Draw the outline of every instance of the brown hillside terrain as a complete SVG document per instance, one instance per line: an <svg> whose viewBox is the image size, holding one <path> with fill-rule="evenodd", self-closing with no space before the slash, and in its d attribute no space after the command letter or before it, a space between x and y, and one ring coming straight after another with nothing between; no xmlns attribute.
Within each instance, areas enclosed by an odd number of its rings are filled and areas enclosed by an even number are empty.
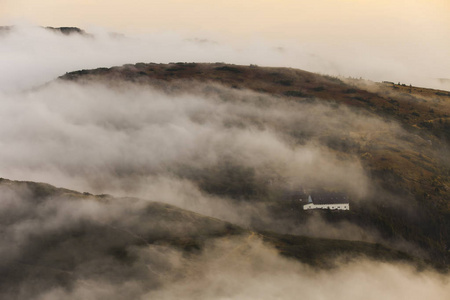
<svg viewBox="0 0 450 300"><path fill-rule="evenodd" d="M438 169L442 167L441 157L437 157L433 150L447 145L447 139L450 135L450 92L391 84L376 83L359 80L343 80L333 77L320 75L296 69L236 66L237 65L184 63L170 64L140 64L126 65L122 67L105 68L72 72L60 77L65 80L98 80L122 80L158 86L160 82L185 80L217 83L237 89L249 89L257 92L266 93L292 101L301 102L325 101L364 109L387 118L396 120L415 134L413 141L406 141L414 145L408 149L387 142L385 138L389 133L375 130L369 133L355 131L351 133L349 139L354 138L358 139L357 150L374 171L389 169L394 172L398 171L411 186L417 184L428 191L438 188L443 192L447 191L448 182L443 182ZM426 180L435 175L432 181ZM189 89L185 84L182 88ZM443 205L449 205L446 200Z"/></svg>
<svg viewBox="0 0 450 300"><path fill-rule="evenodd" d="M245 248L248 241L259 238L278 250L284 256L291 257L315 267L329 268L333 266L333 260L339 258L355 259L367 258L383 261L399 261L411 263L418 267L425 267L428 263L402 252L385 247L379 244L350 241L319 239L298 236L282 235L271 232L256 233L226 222L181 209L177 207L162 203L146 201L144 206L138 205L139 209L133 207L143 200L132 198L117 198L107 195L93 195L55 187L45 183L14 181L0 178L0 191L12 197L23 206L20 214L11 207L9 212L11 216L2 220L4 227L13 227L27 222L27 217L44 222L50 220L63 211L65 206L77 203L81 208L85 205L100 206L105 214L119 206L126 220L111 219L98 217L92 219L83 215L75 215L68 225L55 228L37 228L37 232L23 246L23 253L8 261L0 273L8 278L0 284L0 292L5 283L23 279L32 274L36 276L50 277L56 274L63 276L62 281L67 282L83 276L82 271L77 269L80 265L107 257L111 259L111 265L118 264L125 270L131 269L138 258L135 249L144 249L148 247L165 247L184 251L186 255L199 255L206 244L217 239L239 239L240 247ZM36 209L42 213L42 207L55 205L54 210L45 212L45 215L35 214Z"/></svg>
<svg viewBox="0 0 450 300"><path fill-rule="evenodd" d="M359 80L344 79L318 74L296 69L249 66L228 65L220 63L210 64L185 63L163 64L147 64L139 63L135 65L126 65L122 67L104 68L72 72L60 77L64 79L86 79L86 75L90 76L101 75L105 79L115 79L152 84L156 80L172 81L179 80L193 80L203 82L214 82L237 89L249 89L257 92L268 93L282 97L289 97L296 101L310 101L315 98L327 101L344 104L356 107L364 107L380 114L385 114L395 117L403 123L422 129L428 129L433 128L435 132L440 133L449 126L450 118L450 92L385 83L376 83Z"/></svg>
<svg viewBox="0 0 450 300"><path fill-rule="evenodd" d="M450 137L450 92L388 83L375 83L362 80L344 79L317 74L295 69L229 65L220 63L210 64L184 63L160 64L139 64L79 71L64 74L60 79L82 83L101 82L118 86L122 82L149 85L172 92L195 92L199 84L216 84L239 90L249 90L287 102L300 103L321 103L346 106L369 116L377 116L388 122L398 122L404 131L400 133L377 128L352 128L350 132L343 132L339 138L329 138L330 134L324 131L316 140L324 142L327 147L344 158L350 155L357 155L378 187L371 196L373 205L369 207L355 203L351 213L343 217L364 227L376 227L387 239L399 236L418 245L430 253L432 257L446 265L450 244L450 162L448 156L448 149ZM343 216L329 215L330 220L341 219ZM393 202L392 198L401 199L401 205ZM212 188L206 192L214 192Z"/></svg>

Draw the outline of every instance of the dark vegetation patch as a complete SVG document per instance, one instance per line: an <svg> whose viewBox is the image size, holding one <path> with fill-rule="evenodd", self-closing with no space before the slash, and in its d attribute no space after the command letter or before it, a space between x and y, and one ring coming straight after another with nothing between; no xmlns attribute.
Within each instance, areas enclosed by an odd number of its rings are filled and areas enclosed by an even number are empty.
<svg viewBox="0 0 450 300"><path fill-rule="evenodd" d="M319 86L312 89L315 90L313 91L320 92L325 90L325 87L322 86Z"/></svg>
<svg viewBox="0 0 450 300"><path fill-rule="evenodd" d="M228 66L223 66L221 67L216 67L215 70L222 71L224 71L234 73L242 73L244 72L239 69L239 68Z"/></svg>
<svg viewBox="0 0 450 300"><path fill-rule="evenodd" d="M200 169L186 168L181 171L184 176L198 183L201 189L209 194L228 197L237 201L250 200L255 200L256 198L263 197L268 193L266 184L257 178L255 169L250 167L243 166L236 163L231 160L222 160L219 164L209 167Z"/></svg>
<svg viewBox="0 0 450 300"><path fill-rule="evenodd" d="M383 261L402 261L406 263L414 263L419 267L423 267L426 265L420 260L416 259L404 252L394 250L382 245L356 241L352 241L312 238L298 236L278 234L270 232L261 232L263 239L276 247L282 255L294 258L302 262L315 267L326 268L330 268L337 267L339 263L353 261L362 258L371 258Z"/></svg>
<svg viewBox="0 0 450 300"><path fill-rule="evenodd" d="M281 80L277 81L277 83L283 86L291 86L293 85L293 81L291 80Z"/></svg>
<svg viewBox="0 0 450 300"><path fill-rule="evenodd" d="M441 96L450 97L450 93L448 92L436 92L435 94L439 96Z"/></svg>
<svg viewBox="0 0 450 300"><path fill-rule="evenodd" d="M345 85L345 83L340 79L336 77L327 75L323 75L323 77L329 81L333 82L334 83L338 83L340 85Z"/></svg>
<svg viewBox="0 0 450 300"><path fill-rule="evenodd" d="M286 96L291 97L295 97L304 98L308 97L308 94L303 93L305 92L299 91L287 91L283 93Z"/></svg>

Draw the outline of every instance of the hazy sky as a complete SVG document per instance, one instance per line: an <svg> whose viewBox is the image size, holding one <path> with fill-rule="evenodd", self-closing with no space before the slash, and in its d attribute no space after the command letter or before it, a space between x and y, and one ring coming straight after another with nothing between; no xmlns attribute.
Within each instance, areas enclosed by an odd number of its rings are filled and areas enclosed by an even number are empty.
<svg viewBox="0 0 450 300"><path fill-rule="evenodd" d="M239 46L250 39L262 39L275 46L299 45L296 53L302 52L315 57L311 59L322 61L327 67L316 67L290 59L291 63L279 65L303 68L310 71L380 80L400 81L417 85L438 86L429 80L440 78L450 78L450 17L450 0L444 0L261 0L257 1L217 0L168 0L162 1L130 0L0 0L0 24L29 23L46 26L77 26L89 30L99 27L130 34L138 33L175 32L184 36L203 37ZM258 60L260 65L274 65L268 58L266 62ZM441 88L448 89L448 83ZM231 58L227 62L236 62ZM255 63L250 60L243 63Z"/></svg>
<svg viewBox="0 0 450 300"><path fill-rule="evenodd" d="M245 1L225 0L167 0L161 1L131 0L127 1L117 0L0 0L3 6L0 10L0 16L6 20L22 19L49 26L84 26L92 24L122 30L126 29L143 30L165 29L210 30L236 34L262 34L276 36L323 38L317 34L327 34L334 35L338 38L367 37L367 40L389 36L406 39L423 34L438 36L449 32L450 24L448 17L450 13L450 2L446 0L330 0L249 0Z"/></svg>

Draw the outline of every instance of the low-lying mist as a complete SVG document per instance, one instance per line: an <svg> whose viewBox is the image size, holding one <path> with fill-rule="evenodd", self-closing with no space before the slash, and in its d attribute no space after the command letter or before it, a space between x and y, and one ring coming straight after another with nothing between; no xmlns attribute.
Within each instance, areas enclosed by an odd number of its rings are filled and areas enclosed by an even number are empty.
<svg viewBox="0 0 450 300"><path fill-rule="evenodd" d="M168 203L206 215L216 217L246 227L260 226L287 233L356 240L380 241L375 231L370 233L346 222L334 226L334 230L324 230L326 222L318 216L312 216L309 222L300 227L282 219L274 220L266 206L288 201L289 194L323 189L345 193L355 202L364 202L382 195L361 163L357 145L378 141L378 145L400 143L407 149L410 145L405 141L399 141L396 136L409 135L395 123L385 121L366 112L353 110L343 106L315 101L299 102L289 99L272 97L249 91L229 89L215 84L184 82L168 84L161 89L122 83L114 88L99 83L81 84L58 81L41 88L22 93L4 95L1 100L0 155L0 176L8 179L38 181L83 192L129 196Z"/></svg>
<svg viewBox="0 0 450 300"><path fill-rule="evenodd" d="M152 182L163 180L168 181L178 179L195 181L208 190L210 184L220 189L220 182L208 182L203 172L226 180L226 173L236 169L235 173L255 188L247 197L262 197L266 190L281 183L309 187L326 186L343 190L361 198L365 195L370 184L357 158L348 153L336 152L326 146L328 138L348 136L351 131L357 136L359 132L385 130L399 130L396 125L352 111L344 107L319 104L303 104L274 99L249 92L240 92L218 87L215 95L201 96L194 94L170 95L144 87L127 86L114 91L103 85L79 85L67 83L55 83L38 90L2 97L1 156L2 177L44 181L60 186L96 193L130 193L144 197ZM233 197L233 191L223 192ZM203 86L212 90L214 86Z"/></svg>
<svg viewBox="0 0 450 300"><path fill-rule="evenodd" d="M311 299L331 298L336 299L446 299L450 291L449 277L426 270L419 271L408 265L377 262L361 258L338 262L330 269L317 269L280 255L276 249L262 241L258 235L249 233L227 235L226 226L223 222L185 212L180 212L173 208L134 199L99 199L92 196L51 193L47 197L45 191L33 189L33 185L1 182L0 189L2 204L0 208L0 221L2 232L0 239L0 274L3 279L0 283L0 296L5 299L39 299L43 300L64 299L240 299L296 299L300 297ZM211 237L204 242L201 250L186 252L170 242L175 238L185 238L198 235Z"/></svg>

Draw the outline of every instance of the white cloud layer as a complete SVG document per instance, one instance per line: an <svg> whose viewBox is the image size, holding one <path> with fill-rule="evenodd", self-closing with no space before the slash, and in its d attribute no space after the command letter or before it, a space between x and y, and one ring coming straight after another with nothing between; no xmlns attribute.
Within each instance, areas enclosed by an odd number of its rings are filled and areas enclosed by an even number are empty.
<svg viewBox="0 0 450 300"><path fill-rule="evenodd" d="M109 67L128 63L145 62L167 63L172 62L223 62L248 65L255 64L265 66L292 67L325 74L360 77L377 81L387 80L446 89L450 89L449 81L440 81L436 78L449 78L450 60L446 54L439 50L433 52L431 45L419 45L404 43L385 45L361 42L357 40L342 43L308 40L300 41L288 40L273 40L258 38L235 40L211 33L185 34L170 32L123 36L111 35L99 28L93 28L89 30L94 35L89 37L77 35L66 36L32 26L19 25L9 33L0 35L0 90L8 91L40 85L70 71L102 67Z"/></svg>

